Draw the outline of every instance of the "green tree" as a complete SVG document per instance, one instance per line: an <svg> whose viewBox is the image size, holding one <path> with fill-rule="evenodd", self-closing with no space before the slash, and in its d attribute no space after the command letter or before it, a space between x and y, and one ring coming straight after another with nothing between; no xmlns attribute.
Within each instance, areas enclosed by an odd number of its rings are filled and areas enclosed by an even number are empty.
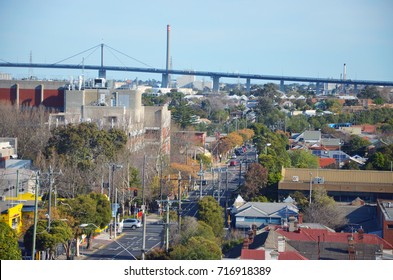
<svg viewBox="0 0 393 280"><path fill-rule="evenodd" d="M265 125L258 123L254 123L251 127L255 133L253 141L259 153L258 161L263 167L267 168L268 172L268 185L273 185L277 183L281 178L281 173L282 167L290 167L290 159L287 150L288 142L289 144L288 138L285 134L278 132L280 131L274 132L270 131Z"/></svg>
<svg viewBox="0 0 393 280"><path fill-rule="evenodd" d="M221 250L217 243L211 240L209 240L199 236L195 237L191 237L184 245L180 244L174 247L172 252L170 254L171 259L176 260L220 260L222 256Z"/></svg>
<svg viewBox="0 0 393 280"><path fill-rule="evenodd" d="M351 155L358 154L363 156L365 154L367 146L368 146L372 143L371 142L358 136L359 135L351 135L349 140L347 144L343 146L342 150Z"/></svg>
<svg viewBox="0 0 393 280"><path fill-rule="evenodd" d="M211 227L215 236L219 238L223 235L224 218L223 215L224 213L222 208L214 198L210 196L204 196L198 203L198 220L202 221Z"/></svg>
<svg viewBox="0 0 393 280"><path fill-rule="evenodd" d="M56 220L52 220L49 229L48 226L47 221L41 220L37 222L36 247L36 251L48 251L47 259L54 259L57 246L66 244L72 239L73 235L72 230L68 224L64 221ZM26 248L32 248L33 233L34 229L34 225L32 225L27 231L24 237L24 244Z"/></svg>
<svg viewBox="0 0 393 280"><path fill-rule="evenodd" d="M18 244L18 237L14 230L7 224L3 222L0 222L0 260L21 260L22 258L21 251Z"/></svg>
<svg viewBox="0 0 393 280"><path fill-rule="evenodd" d="M326 100L325 101L326 109L338 114L342 112L342 107L343 107L341 103L336 99L328 99Z"/></svg>
<svg viewBox="0 0 393 280"><path fill-rule="evenodd" d="M365 88L361 90L357 96L359 97L357 98L374 99L381 98L381 95L379 91L376 86L366 86Z"/></svg>
<svg viewBox="0 0 393 280"><path fill-rule="evenodd" d="M295 115L297 116L292 116L287 122L287 130L293 133L298 133L302 132L307 129L308 129L310 125L306 116L302 115Z"/></svg>
<svg viewBox="0 0 393 280"><path fill-rule="evenodd" d="M368 169L383 170L390 170L391 166L391 164L393 161L393 144L386 146L380 148L373 154L368 158L367 163Z"/></svg>
<svg viewBox="0 0 393 280"><path fill-rule="evenodd" d="M309 200L303 193L299 191L295 191L295 192L290 194L291 197L295 200L296 204L297 205L299 209L305 209L309 204Z"/></svg>
<svg viewBox="0 0 393 280"><path fill-rule="evenodd" d="M80 195L73 199L66 199L59 207L62 214L69 218L75 239L78 240L82 234L86 234L88 243L87 245L88 249L91 245L91 240L97 227L104 228L110 222L112 214L111 212L110 203L108 199L105 195L92 193L87 195ZM76 255L79 255L79 242L76 247ZM82 228L80 227L81 224L86 224L89 226Z"/></svg>
<svg viewBox="0 0 393 280"><path fill-rule="evenodd" d="M193 122L193 117L194 113L192 109L186 100L183 100L179 102L176 107L172 107L171 109L172 113L172 119L182 128L180 129L184 129L190 126Z"/></svg>
<svg viewBox="0 0 393 280"><path fill-rule="evenodd" d="M47 156L58 154L70 164L82 169L88 169L92 167L99 157L103 158L105 160L112 160L115 156L125 145L127 141L127 136L124 131L117 129L112 129L108 131L100 130L95 123L83 123L76 125L70 124L64 127L59 127L53 130L53 135L49 140L46 149Z"/></svg>
<svg viewBox="0 0 393 280"><path fill-rule="evenodd" d="M267 187L268 179L268 173L267 169L262 166L261 164L257 163L251 163L248 167L248 169L245 175L245 183L241 186L240 191L242 197L246 200L251 200L252 198L262 194L263 193L263 189Z"/></svg>
<svg viewBox="0 0 393 280"><path fill-rule="evenodd" d="M318 168L319 166L318 157L314 155L310 152L305 150L292 150L294 151L289 151L289 155L291 162L291 166L297 168Z"/></svg>

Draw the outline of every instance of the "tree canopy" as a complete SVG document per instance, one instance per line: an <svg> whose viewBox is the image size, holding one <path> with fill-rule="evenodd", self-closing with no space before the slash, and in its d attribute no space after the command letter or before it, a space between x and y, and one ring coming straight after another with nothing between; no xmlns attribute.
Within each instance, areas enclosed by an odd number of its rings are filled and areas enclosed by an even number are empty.
<svg viewBox="0 0 393 280"><path fill-rule="evenodd" d="M14 230L7 224L3 222L0 222L0 260L21 260L22 258L21 251L18 244L18 237Z"/></svg>
<svg viewBox="0 0 393 280"><path fill-rule="evenodd" d="M64 221L58 220L53 220L50 224L50 228L48 228L47 221L43 220L39 220L37 224L36 245L36 250L41 251L48 251L49 253L47 256L48 259L53 259L56 250L58 245L65 244L73 238L72 230L68 224ZM27 231L24 237L24 244L26 248L32 248L34 225L32 225Z"/></svg>
<svg viewBox="0 0 393 280"><path fill-rule="evenodd" d="M308 151L304 150L296 150L292 151L289 151L289 156L291 160L291 166L297 168L318 168L319 166L318 157L314 155Z"/></svg>
<svg viewBox="0 0 393 280"><path fill-rule="evenodd" d="M246 200L250 200L254 197L261 195L263 193L263 189L266 188L268 181L268 173L267 169L262 166L261 164L257 163L252 163L248 165L248 169L245 175L245 183L241 186L240 191L242 197Z"/></svg>
<svg viewBox="0 0 393 280"><path fill-rule="evenodd" d="M70 124L64 127L58 127L53 130L53 136L49 139L46 149L48 157L54 153L58 154L70 164L72 164L82 169L89 169L97 160L100 156L104 160L112 160L115 156L125 145L127 141L127 136L124 131L113 128L108 131L99 129L95 123L83 123L76 125Z"/></svg>
<svg viewBox="0 0 393 280"><path fill-rule="evenodd" d="M199 236L189 238L184 245L182 244L176 246L170 254L171 259L176 260L217 260L221 259L222 255L220 248L215 241L206 239Z"/></svg>
<svg viewBox="0 0 393 280"><path fill-rule="evenodd" d="M221 237L223 233L224 218L223 216L224 212L222 208L214 198L210 196L204 196L198 203L198 220L203 221L212 228L213 232L216 237Z"/></svg>

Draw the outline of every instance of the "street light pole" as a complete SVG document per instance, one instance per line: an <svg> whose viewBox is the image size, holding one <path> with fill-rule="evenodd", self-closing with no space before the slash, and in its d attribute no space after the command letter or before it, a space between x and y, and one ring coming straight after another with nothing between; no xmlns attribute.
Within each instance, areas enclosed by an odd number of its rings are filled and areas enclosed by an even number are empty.
<svg viewBox="0 0 393 280"><path fill-rule="evenodd" d="M53 182L52 181L52 169L50 165L49 167L49 184L48 201L48 216L47 214L48 224L47 223L48 232L49 232L51 224L51 209L52 187Z"/></svg>
<svg viewBox="0 0 393 280"><path fill-rule="evenodd" d="M39 180L39 171L37 171L35 189L35 195L34 214L34 221L33 232L32 251L32 260L35 260L35 248L37 228L38 212L38 198Z"/></svg>
<svg viewBox="0 0 393 280"><path fill-rule="evenodd" d="M309 204L313 203L312 202L312 173L310 173L310 184L309 182L310 186L309 184L310 189L309 190Z"/></svg>
<svg viewBox="0 0 393 280"><path fill-rule="evenodd" d="M179 170L178 177L178 231L180 235L181 229L181 198L181 174Z"/></svg>
<svg viewBox="0 0 393 280"><path fill-rule="evenodd" d="M199 174L200 178L200 198L202 198L202 179L203 173L202 164L202 160L200 160L200 170Z"/></svg>
<svg viewBox="0 0 393 280"><path fill-rule="evenodd" d="M141 248L142 256L142 260L145 260L145 255L146 237L146 215L145 196L145 167L147 156L148 155L144 155L143 165L142 174L142 217L143 224L142 241L142 250Z"/></svg>

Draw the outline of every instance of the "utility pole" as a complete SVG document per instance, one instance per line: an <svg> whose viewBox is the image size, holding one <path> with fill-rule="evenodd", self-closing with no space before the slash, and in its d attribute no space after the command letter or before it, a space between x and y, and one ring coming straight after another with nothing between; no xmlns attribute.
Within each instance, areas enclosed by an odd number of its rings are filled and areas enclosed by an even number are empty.
<svg viewBox="0 0 393 280"><path fill-rule="evenodd" d="M182 213L181 204L181 174L179 170L178 177L178 232L180 235L181 229L181 211Z"/></svg>
<svg viewBox="0 0 393 280"><path fill-rule="evenodd" d="M47 228L48 232L50 231L51 219L51 207L52 191L52 187L53 183L52 178L53 172L51 166L49 166L49 190L48 195L49 193L48 200L48 217L47 215L48 221Z"/></svg>
<svg viewBox="0 0 393 280"><path fill-rule="evenodd" d="M242 162L240 162L239 178L238 181L239 181L238 186L242 185L241 184L241 180L242 166Z"/></svg>
<svg viewBox="0 0 393 280"><path fill-rule="evenodd" d="M35 260L35 253L36 237L37 229L38 211L38 198L39 180L39 172L38 170L36 176L35 191L35 195L34 214L34 221L33 232L32 251L32 260Z"/></svg>
<svg viewBox="0 0 393 280"><path fill-rule="evenodd" d="M217 201L220 206L220 200L221 184L221 169L218 173L218 186Z"/></svg>
<svg viewBox="0 0 393 280"><path fill-rule="evenodd" d="M117 237L117 207L115 207L116 209L115 215L114 230L114 239L118 238ZM115 205L117 202L117 195L118 193L117 188L115 188Z"/></svg>
<svg viewBox="0 0 393 280"><path fill-rule="evenodd" d="M19 169L17 169L16 172L17 177L16 180L16 200L18 200L19 190Z"/></svg>
<svg viewBox="0 0 393 280"><path fill-rule="evenodd" d="M309 204L313 203L312 202L312 173L310 173L310 181L309 188L310 186L309 195Z"/></svg>
<svg viewBox="0 0 393 280"><path fill-rule="evenodd" d="M167 197L166 214L166 243L165 241L166 245L166 251L168 254L169 250L169 227L170 223L169 218L169 208L170 204L169 197Z"/></svg>
<svg viewBox="0 0 393 280"><path fill-rule="evenodd" d="M144 155L143 165L142 174L142 220L143 224L142 241L142 250L141 248L142 256L142 260L145 260L145 256L146 238L146 215L145 196L145 167L147 155Z"/></svg>
<svg viewBox="0 0 393 280"><path fill-rule="evenodd" d="M226 188L225 203L225 213L227 213L228 203L228 167L226 170Z"/></svg>
<svg viewBox="0 0 393 280"><path fill-rule="evenodd" d="M199 174L200 178L200 198L202 198L202 179L203 173L202 164L202 160L200 160L200 170Z"/></svg>

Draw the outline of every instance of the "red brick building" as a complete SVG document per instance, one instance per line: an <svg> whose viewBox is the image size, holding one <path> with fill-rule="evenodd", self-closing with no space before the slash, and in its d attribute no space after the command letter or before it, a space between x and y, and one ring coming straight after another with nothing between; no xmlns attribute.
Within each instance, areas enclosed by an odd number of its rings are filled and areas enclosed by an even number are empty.
<svg viewBox="0 0 393 280"><path fill-rule="evenodd" d="M37 106L42 105L48 108L52 108L59 111L62 111L64 107L64 91L65 81L52 81L18 80L0 80L0 102L9 103L22 106Z"/></svg>

